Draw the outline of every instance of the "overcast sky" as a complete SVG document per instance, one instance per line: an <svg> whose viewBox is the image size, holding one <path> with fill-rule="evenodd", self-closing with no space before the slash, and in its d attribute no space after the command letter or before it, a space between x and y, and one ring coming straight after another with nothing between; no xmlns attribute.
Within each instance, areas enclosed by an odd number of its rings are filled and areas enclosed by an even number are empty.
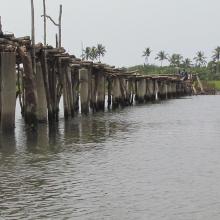
<svg viewBox="0 0 220 220"><path fill-rule="evenodd" d="M220 45L220 0L117 0L47 0L47 11L50 16L58 20L59 4L63 4L63 46L71 53L80 56L81 52L81 41L86 46L92 46L101 43L106 46L107 52L104 62L118 66L129 66L143 63L142 53L145 47L150 47L153 51L150 62L155 63L154 56L160 50L164 50L168 53L180 53L185 57L193 58L198 49L204 51L206 56L210 58L213 50L216 46ZM16 36L30 35L30 0L0 0L0 15L2 16L3 30L15 33ZM36 32L36 42L43 42L43 21L40 16L42 13L42 0L35 0ZM48 44L55 45L55 34L57 29L48 21Z"/></svg>

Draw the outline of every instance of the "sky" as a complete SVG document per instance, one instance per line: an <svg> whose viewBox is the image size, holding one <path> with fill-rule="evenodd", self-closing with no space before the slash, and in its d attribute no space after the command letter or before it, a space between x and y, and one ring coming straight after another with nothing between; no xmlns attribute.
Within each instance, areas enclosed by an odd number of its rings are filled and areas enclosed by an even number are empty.
<svg viewBox="0 0 220 220"><path fill-rule="evenodd" d="M59 5L63 4L62 36L62 44L68 52L79 57L81 54L82 42L84 47L89 46L96 46L97 42L103 44L106 48L107 52L102 62L119 67L143 64L144 60L142 56L143 51L146 47L150 47L153 51L149 61L151 63L159 64L155 59L156 54L162 49L169 54L176 53L180 53L186 58L193 58L198 50L204 51L205 55L210 59L212 52L220 43L220 0L114 0L46 0L47 8L47 14L54 18L54 20L58 20L59 9ZM0 0L0 15L2 18L3 30L8 33L12 32L18 37L29 35L31 34L30 0ZM42 8L43 0L34 0L35 6L36 32L36 42L43 42L43 20L41 17L43 10ZM51 45L55 45L55 35L58 29L52 23L48 21L48 36L47 43Z"/></svg>

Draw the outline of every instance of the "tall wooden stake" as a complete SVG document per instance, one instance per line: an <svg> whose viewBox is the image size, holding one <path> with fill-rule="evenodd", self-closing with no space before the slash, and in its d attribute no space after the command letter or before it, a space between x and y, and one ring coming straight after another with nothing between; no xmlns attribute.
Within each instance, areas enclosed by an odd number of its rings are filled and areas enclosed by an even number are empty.
<svg viewBox="0 0 220 220"><path fill-rule="evenodd" d="M43 10L44 24L44 45L48 44L47 43L47 32L46 34L47 29L46 16L46 4L45 0L43 0Z"/></svg>
<svg viewBox="0 0 220 220"><path fill-rule="evenodd" d="M62 28L61 30L62 24L62 5L60 5L59 18L59 27L58 25L59 29L59 48L61 48L62 36Z"/></svg>
<svg viewBox="0 0 220 220"><path fill-rule="evenodd" d="M0 17L0 36L3 35L2 26L1 19L1 15Z"/></svg>
<svg viewBox="0 0 220 220"><path fill-rule="evenodd" d="M32 40L32 55L33 71L35 75L36 73L36 64L35 53L36 55L35 48L35 21L34 8L34 4L33 0L31 0L31 13L32 27L31 25L32 32L31 30L32 34L31 36Z"/></svg>

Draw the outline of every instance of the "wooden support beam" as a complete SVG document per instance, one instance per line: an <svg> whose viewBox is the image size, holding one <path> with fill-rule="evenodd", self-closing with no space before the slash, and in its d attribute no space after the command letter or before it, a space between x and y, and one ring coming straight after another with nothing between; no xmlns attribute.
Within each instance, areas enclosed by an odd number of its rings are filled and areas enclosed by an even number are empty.
<svg viewBox="0 0 220 220"><path fill-rule="evenodd" d="M79 78L80 82L80 91L81 107L81 112L82 114L86 114L86 116L89 112L89 82L90 84L89 79L89 73L88 69L82 68L81 70L80 68L79 74L80 80Z"/></svg>
<svg viewBox="0 0 220 220"><path fill-rule="evenodd" d="M37 118L39 122L46 122L47 120L47 107L46 92L44 82L43 74L41 64L39 61L36 65L36 78L37 96L38 100L37 111Z"/></svg>
<svg viewBox="0 0 220 220"><path fill-rule="evenodd" d="M16 59L15 53L11 53L5 52L0 54L0 107L0 119L2 132L12 132L14 131L15 123L15 117L16 97L16 73L15 69Z"/></svg>

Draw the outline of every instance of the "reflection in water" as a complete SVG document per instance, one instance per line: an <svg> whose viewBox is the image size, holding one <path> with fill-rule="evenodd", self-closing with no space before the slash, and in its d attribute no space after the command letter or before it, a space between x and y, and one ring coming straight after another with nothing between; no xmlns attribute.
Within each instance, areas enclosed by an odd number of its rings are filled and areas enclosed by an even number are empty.
<svg viewBox="0 0 220 220"><path fill-rule="evenodd" d="M45 124L40 124L37 131L30 131L25 126L22 119L17 116L15 134L8 136L0 134L0 219L114 219L219 219L220 197L218 182L220 181L220 162L219 157L220 125L220 96L204 96L171 101L160 104L139 106L124 109L116 112L100 113L86 117L80 116L68 121L61 119L58 124L49 127Z"/></svg>

